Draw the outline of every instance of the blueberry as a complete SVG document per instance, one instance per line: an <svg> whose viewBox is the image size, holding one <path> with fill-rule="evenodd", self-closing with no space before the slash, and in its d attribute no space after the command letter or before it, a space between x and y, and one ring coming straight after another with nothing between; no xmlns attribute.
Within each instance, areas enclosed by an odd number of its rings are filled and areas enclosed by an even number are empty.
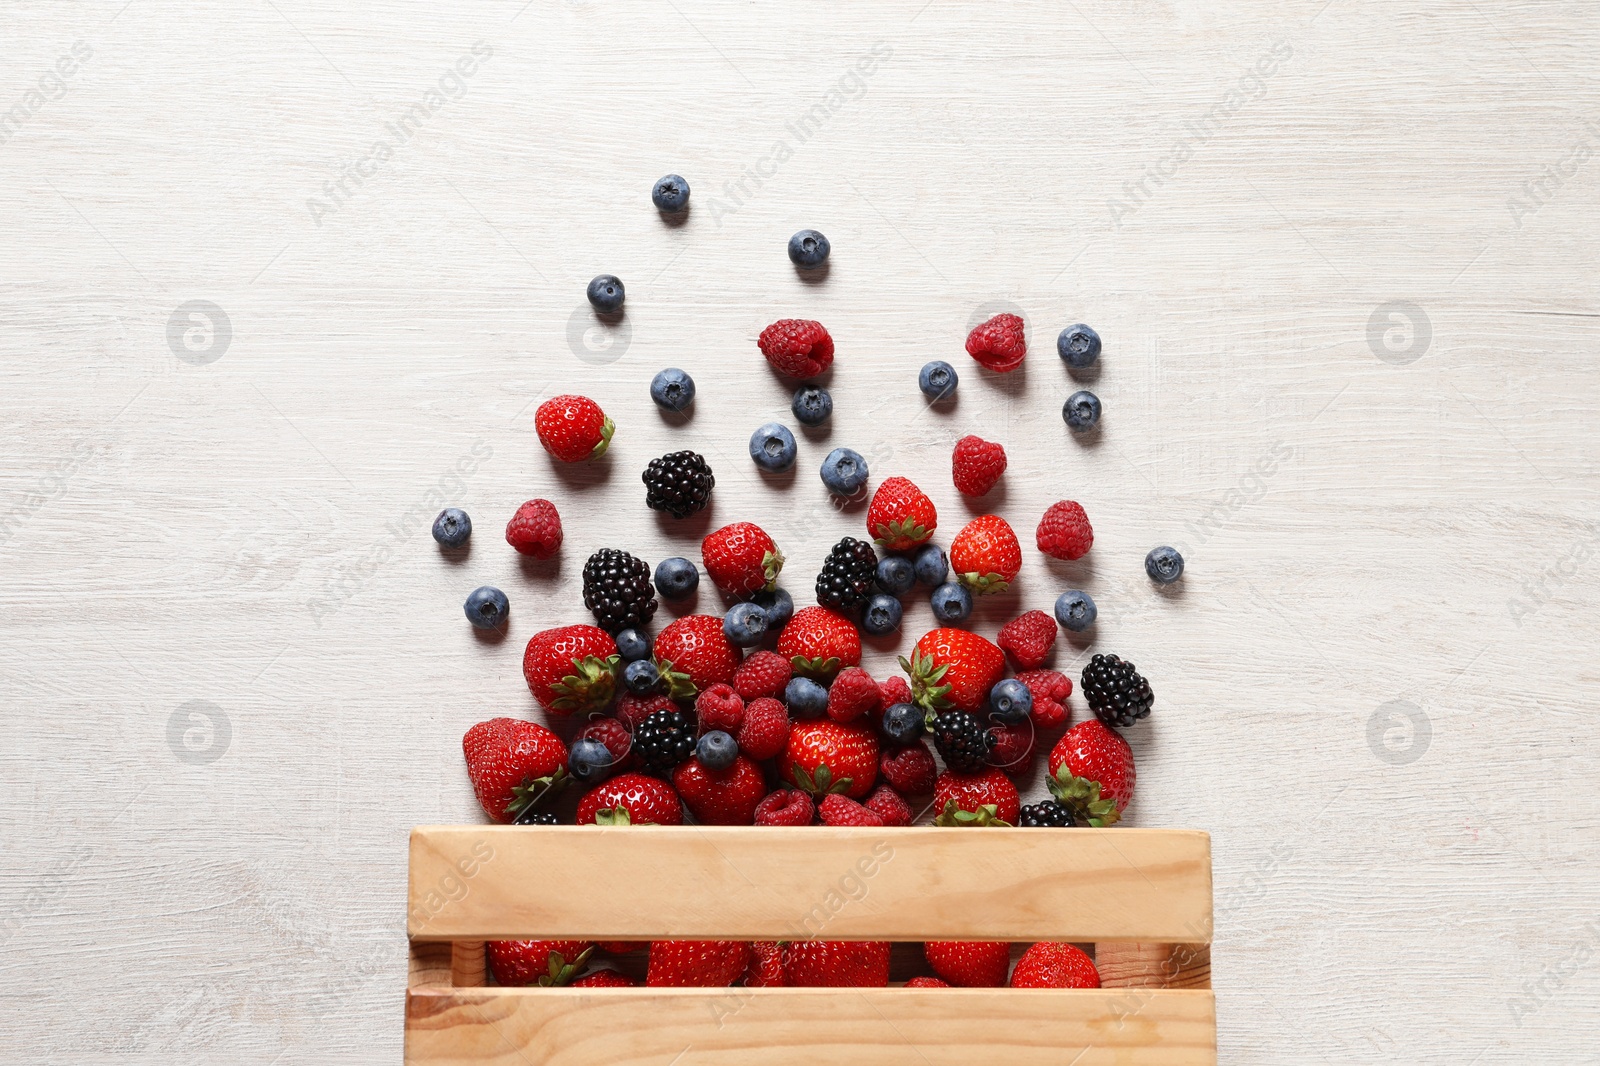
<svg viewBox="0 0 1600 1066"><path fill-rule="evenodd" d="M808 228L795 233L788 242L788 256L795 265L804 268L814 268L820 266L827 260L830 250L830 243L824 235L817 231Z"/></svg>
<svg viewBox="0 0 1600 1066"><path fill-rule="evenodd" d="M572 743L568 758L568 770L572 777L585 784L595 784L610 776L614 761L608 748L601 741L591 738L581 738Z"/></svg>
<svg viewBox="0 0 1600 1066"><path fill-rule="evenodd" d="M650 695L659 689L661 678L657 666L649 659L639 659L628 662L622 673L622 680L628 691L636 695Z"/></svg>
<svg viewBox="0 0 1600 1066"><path fill-rule="evenodd" d="M937 360L928 362L921 370L918 381L919 388L930 399L936 401L946 399L953 395L957 387L959 378L955 369L947 362Z"/></svg>
<svg viewBox="0 0 1600 1066"><path fill-rule="evenodd" d="M892 595L880 594L872 597L863 610L861 628L869 634L876 636L886 635L898 629L902 618L903 609L899 600Z"/></svg>
<svg viewBox="0 0 1600 1066"><path fill-rule="evenodd" d="M786 426L776 422L763 425L752 434L749 443L749 454L759 468L769 472L780 472L788 470L796 462L797 450L795 436Z"/></svg>
<svg viewBox="0 0 1600 1066"><path fill-rule="evenodd" d="M885 710L880 726L882 734L891 742L904 745L914 743L923 733L925 726L924 712L913 704L902 702L893 704Z"/></svg>
<svg viewBox="0 0 1600 1066"><path fill-rule="evenodd" d="M794 603L791 595L782 588L757 592L750 601L763 608L766 614L766 627L769 632L776 632L782 629L792 617L794 612Z"/></svg>
<svg viewBox="0 0 1600 1066"><path fill-rule="evenodd" d="M464 611L472 625L480 629L491 630L499 627L505 620L509 611L509 604L506 596L502 591L491 586L483 586L476 589L469 595L464 604Z"/></svg>
<svg viewBox="0 0 1600 1066"><path fill-rule="evenodd" d="M869 474L866 462L858 452L847 448L835 448L825 459L821 468L821 477L828 489L836 495L849 496L861 490L867 482Z"/></svg>
<svg viewBox="0 0 1600 1066"><path fill-rule="evenodd" d="M630 628L621 631L614 637L621 659L626 662L648 659L652 656L652 644L648 637L637 629Z"/></svg>
<svg viewBox="0 0 1600 1066"><path fill-rule="evenodd" d="M965 586L955 583L946 583L938 586L931 595L931 605L936 619L942 623L955 623L963 621L970 615L973 605L972 595Z"/></svg>
<svg viewBox="0 0 1600 1066"><path fill-rule="evenodd" d="M1031 692L1023 682L1014 678L1009 678L996 683L992 688L989 695L989 707L993 718L1004 724L1013 725L1022 722L1031 712L1033 702Z"/></svg>
<svg viewBox="0 0 1600 1066"><path fill-rule="evenodd" d="M1072 632L1081 632L1086 630L1096 622L1097 608L1092 598L1086 593L1080 590L1071 590L1059 596L1055 602L1054 611L1056 619L1061 626Z"/></svg>
<svg viewBox="0 0 1600 1066"><path fill-rule="evenodd" d="M736 604L728 611L723 620L723 631L726 638L737 647L751 647L760 643L767 629L767 614L763 608L753 603L746 602Z"/></svg>
<svg viewBox="0 0 1600 1066"><path fill-rule="evenodd" d="M810 385L802 385L795 391L790 408L796 419L806 426L815 427L827 421L833 411L833 403L830 393L825 389Z"/></svg>
<svg viewBox="0 0 1600 1066"><path fill-rule="evenodd" d="M948 573L948 559L943 549L933 544L926 544L917 550L913 563L916 580L929 587L937 587L945 583Z"/></svg>
<svg viewBox="0 0 1600 1066"><path fill-rule="evenodd" d="M677 174L668 174L657 181L652 190L652 201L658 210L669 213L681 212L687 206L690 195L690 187L686 180Z"/></svg>
<svg viewBox="0 0 1600 1066"><path fill-rule="evenodd" d="M1148 576L1158 584L1170 584L1178 580L1182 575L1184 567L1184 559L1177 550L1169 546L1160 546L1150 551L1145 558L1145 569Z"/></svg>
<svg viewBox="0 0 1600 1066"><path fill-rule="evenodd" d="M899 556L890 556L880 560L876 572L876 582L883 591L894 596L902 595L910 591L916 580L915 568L910 560Z"/></svg>
<svg viewBox="0 0 1600 1066"><path fill-rule="evenodd" d="M653 377L650 387L651 398L662 409L676 412L680 412L687 408L694 399L696 390L694 381L687 373L677 368L668 368L660 371Z"/></svg>
<svg viewBox="0 0 1600 1066"><path fill-rule="evenodd" d="M586 295L593 308L599 313L609 313L619 311L624 303L625 293L623 283L616 276L603 274L595 277L588 285Z"/></svg>
<svg viewBox="0 0 1600 1066"><path fill-rule="evenodd" d="M694 563L682 557L673 557L664 560L656 566L654 581L658 592L665 600L674 601L686 599L695 592L699 579L699 573Z"/></svg>
<svg viewBox="0 0 1600 1066"><path fill-rule="evenodd" d="M711 730L698 740L694 754L706 769L720 771L732 766L739 753L737 742L730 734L721 730Z"/></svg>
<svg viewBox="0 0 1600 1066"><path fill-rule="evenodd" d="M469 516L463 511L457 508L446 508L440 512L432 526L432 535L440 545L450 548L458 548L465 544L470 536L472 527Z"/></svg>
<svg viewBox="0 0 1600 1066"><path fill-rule="evenodd" d="M785 690L785 701L791 714L796 718L811 719L820 717L825 713L828 700L827 690L814 680L802 677L794 677L788 683Z"/></svg>
<svg viewBox="0 0 1600 1066"><path fill-rule="evenodd" d="M1070 367L1077 369L1087 368L1096 362L1101 350L1101 340L1097 332L1087 325L1081 323L1063 329L1057 339L1058 356Z"/></svg>
<svg viewBox="0 0 1600 1066"><path fill-rule="evenodd" d="M1101 403L1093 393L1085 390L1080 390L1069 397L1063 407L1063 417L1068 426L1075 432L1082 432L1093 428L1098 422L1101 412Z"/></svg>

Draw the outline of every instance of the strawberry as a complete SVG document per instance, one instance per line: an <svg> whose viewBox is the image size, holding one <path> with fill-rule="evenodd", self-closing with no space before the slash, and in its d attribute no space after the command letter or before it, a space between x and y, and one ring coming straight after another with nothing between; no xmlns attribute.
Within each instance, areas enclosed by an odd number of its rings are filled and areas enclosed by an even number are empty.
<svg viewBox="0 0 1600 1066"><path fill-rule="evenodd" d="M879 545L890 551L907 550L925 542L933 535L937 524L937 513L933 503L914 483L903 477L891 477L884 480L874 493L867 512L867 526L869 533Z"/></svg>
<svg viewBox="0 0 1600 1066"><path fill-rule="evenodd" d="M788 659L796 673L819 679L831 678L842 667L859 665L861 655L860 635L853 623L843 616L820 606L799 608L779 634L776 653Z"/></svg>
<svg viewBox="0 0 1600 1066"><path fill-rule="evenodd" d="M1056 743L1048 758L1049 779L1047 783L1057 800L1072 808L1079 819L1093 826L1107 826L1117 822L1132 797L1136 776L1132 751L1121 735L1092 717L1074 726Z"/></svg>
<svg viewBox="0 0 1600 1066"><path fill-rule="evenodd" d="M533 499L522 504L507 525L505 535L506 541L518 552L540 560L552 558L559 550L563 541L563 532L559 514L552 502L542 499Z"/></svg>
<svg viewBox="0 0 1600 1066"><path fill-rule="evenodd" d="M740 653L724 635L721 619L710 615L687 615L674 620L663 629L654 642L653 652L662 676L667 680L670 694L675 698L688 699L702 689L718 683L731 684L740 661Z"/></svg>
<svg viewBox="0 0 1600 1066"><path fill-rule="evenodd" d="M818 815L822 824L830 826L863 827L879 827L885 824L882 816L857 801L836 793L831 793L824 797L818 806Z"/></svg>
<svg viewBox="0 0 1600 1066"><path fill-rule="evenodd" d="M490 818L499 823L510 823L529 806L536 806L566 784L567 749L561 738L543 725L502 717L478 723L468 730L462 742L468 774L479 802Z"/></svg>
<svg viewBox="0 0 1600 1066"><path fill-rule="evenodd" d="M1010 944L1005 942L965 941L934 941L924 943L924 955L933 970L953 987L1000 987L1005 985L1010 963Z"/></svg>
<svg viewBox="0 0 1600 1066"><path fill-rule="evenodd" d="M485 946L489 967L497 984L507 987L534 986L552 987L567 985L583 967L595 946L591 941L526 940L522 941L487 941Z"/></svg>
<svg viewBox="0 0 1600 1066"><path fill-rule="evenodd" d="M918 976L905 981L904 988L946 988L951 987L948 983L938 978L922 976Z"/></svg>
<svg viewBox="0 0 1600 1066"><path fill-rule="evenodd" d="M880 772L883 778L899 792L908 795L926 795L934 790L937 773L937 767L925 740L919 739L915 743L901 748L883 750L880 761Z"/></svg>
<svg viewBox="0 0 1600 1066"><path fill-rule="evenodd" d="M832 364L834 352L834 343L825 328L816 321L796 319L783 319L770 324L759 336L758 345L769 364L781 374L795 378L809 378L819 375Z"/></svg>
<svg viewBox="0 0 1600 1066"><path fill-rule="evenodd" d="M744 718L745 703L730 685L718 683L700 692L695 704L701 734L717 729L735 735Z"/></svg>
<svg viewBox="0 0 1600 1066"><path fill-rule="evenodd" d="M882 987L887 985L890 959L890 942L802 940L786 944L784 962L788 984L797 987Z"/></svg>
<svg viewBox="0 0 1600 1066"><path fill-rule="evenodd" d="M617 718L602 717L593 719L574 735L574 741L581 739L595 739L605 745L613 760L610 772L616 772L628 768L636 761L631 752L632 738L630 729Z"/></svg>
<svg viewBox="0 0 1600 1066"><path fill-rule="evenodd" d="M614 424L592 400L582 396L566 394L554 397L541 404L536 411L535 422L538 438L547 452L563 462L576 462L600 457L606 451L614 431Z"/></svg>
<svg viewBox="0 0 1600 1066"><path fill-rule="evenodd" d="M987 758L991 764L1013 775L1023 772L1030 766L1035 750L1036 730L1030 718L1015 724L993 723L987 729L995 738L995 742Z"/></svg>
<svg viewBox="0 0 1600 1066"><path fill-rule="evenodd" d="M676 703L668 696L661 694L641 697L625 691L618 699L615 711L617 720L621 722L631 734L650 714L663 710L671 711L679 709Z"/></svg>
<svg viewBox="0 0 1600 1066"><path fill-rule="evenodd" d="M760 698L780 698L792 676L792 667L788 659L772 651L759 650L745 658L736 671L733 687L747 703Z"/></svg>
<svg viewBox="0 0 1600 1066"><path fill-rule="evenodd" d="M681 825L683 821L682 806L678 796L669 784L657 778L637 773L626 773L606 781L584 795L579 802L575 819L576 824L617 825Z"/></svg>
<svg viewBox="0 0 1600 1066"><path fill-rule="evenodd" d="M750 945L740 941L713 941L669 940L651 942L645 985L653 987L727 987L744 974L750 958Z"/></svg>
<svg viewBox="0 0 1600 1066"><path fill-rule="evenodd" d="M994 515L981 515L970 522L954 537L949 552L950 564L958 580L975 592L981 594L1005 591L1018 574L1022 562L1020 546L1011 527L1004 519Z"/></svg>
<svg viewBox="0 0 1600 1066"><path fill-rule="evenodd" d="M1009 654L1020 670L1030 670L1038 668L1048 655L1057 637L1057 625L1054 619L1043 611L1033 610L1020 615L1001 628L997 638L997 645Z"/></svg>
<svg viewBox="0 0 1600 1066"><path fill-rule="evenodd" d="M1020 796L1015 785L1003 771L993 766L972 774L961 774L946 770L938 776L934 793L934 808L939 812L935 824L943 826L969 826L1016 825L1020 812Z"/></svg>
<svg viewBox="0 0 1600 1066"><path fill-rule="evenodd" d="M1014 314L1002 313L975 327L969 334L966 343L967 353L986 368L1003 373L1017 369L1023 362L1026 352L1024 319Z"/></svg>
<svg viewBox="0 0 1600 1066"><path fill-rule="evenodd" d="M863 668L852 666L841 670L828 690L827 715L837 721L844 722L854 721L880 709L881 692L877 683Z"/></svg>
<svg viewBox="0 0 1600 1066"><path fill-rule="evenodd" d="M1037 729L1046 729L1066 724L1070 717L1070 709L1065 701L1073 690L1072 681L1060 672L1051 670L1034 670L1017 674L1017 678L1028 687L1033 699L1033 706L1029 716Z"/></svg>
<svg viewBox="0 0 1600 1066"><path fill-rule="evenodd" d="M787 747L791 726L786 706L777 700L763 697L752 701L745 709L743 719L735 738L741 750L750 758L760 760L775 757Z"/></svg>
<svg viewBox="0 0 1600 1066"><path fill-rule="evenodd" d="M1041 518L1036 531L1036 544L1040 551L1054 558L1071 561L1079 559L1090 550L1093 542L1093 532L1083 507L1075 501L1059 501L1050 506Z"/></svg>
<svg viewBox="0 0 1600 1066"><path fill-rule="evenodd" d="M952 628L940 628L927 632L915 645L910 661L901 656L900 665L909 674L914 702L928 710L955 709L977 714L986 708L990 691L1005 672L1005 657L1000 648L984 638L967 630Z"/></svg>
<svg viewBox="0 0 1600 1066"><path fill-rule="evenodd" d="M764 826L809 826L815 813L815 805L808 794L798 789L778 789L768 794L755 808L754 824Z"/></svg>
<svg viewBox="0 0 1600 1066"><path fill-rule="evenodd" d="M1031 945L1021 956L1011 976L1010 988L1078 988L1089 989L1101 987L1100 975L1093 961L1081 950L1070 944L1041 942Z"/></svg>
<svg viewBox="0 0 1600 1066"><path fill-rule="evenodd" d="M752 825L754 820L755 809L767 792L762 773L748 757L736 756L732 764L723 770L710 770L697 758L691 758L679 765L673 772L673 783L684 803L701 825Z"/></svg>
<svg viewBox="0 0 1600 1066"><path fill-rule="evenodd" d="M523 664L524 677L536 701L548 712L558 715L599 714L609 705L616 690L616 672L620 657L613 638L603 630L591 625L578 624L542 631L530 638L525 650Z"/></svg>
<svg viewBox="0 0 1600 1066"><path fill-rule="evenodd" d="M611 968L604 968L586 974L570 983L569 987L577 988L612 987L636 987L637 982L618 971Z"/></svg>
<svg viewBox="0 0 1600 1066"><path fill-rule="evenodd" d="M793 722L786 751L779 757L779 773L784 781L817 796L838 792L858 799L870 793L877 777L879 747L875 731L866 727L839 723L827 718Z"/></svg>
<svg viewBox="0 0 1600 1066"><path fill-rule="evenodd" d="M877 814L885 826L906 827L911 825L915 815L906 800L888 784L880 784L863 803L863 807Z"/></svg>
<svg viewBox="0 0 1600 1066"><path fill-rule="evenodd" d="M955 444L952 455L952 471L955 488L965 496L978 497L985 495L993 488L1006 469L1007 461L1005 450L1000 444L986 441L974 435L961 437Z"/></svg>
<svg viewBox="0 0 1600 1066"><path fill-rule="evenodd" d="M600 950L615 955L624 955L648 949L648 941L600 941L596 943Z"/></svg>
<svg viewBox="0 0 1600 1066"><path fill-rule="evenodd" d="M744 984L748 987L784 987L786 983L783 960L783 943L776 941L755 941L750 944L751 958L744 975Z"/></svg>
<svg viewBox="0 0 1600 1066"><path fill-rule="evenodd" d="M702 557L706 570L718 589L731 596L744 598L756 592L773 589L784 562L784 557L768 534L757 525L747 522L736 522L720 528L707 535L702 542Z"/></svg>

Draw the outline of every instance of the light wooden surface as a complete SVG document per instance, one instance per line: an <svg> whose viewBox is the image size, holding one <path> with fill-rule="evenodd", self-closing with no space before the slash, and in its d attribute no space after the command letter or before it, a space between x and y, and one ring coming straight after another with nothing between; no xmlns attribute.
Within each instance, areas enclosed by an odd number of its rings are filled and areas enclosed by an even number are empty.
<svg viewBox="0 0 1600 1066"><path fill-rule="evenodd" d="M1005 443L1012 464L990 507L1028 530L1049 501L1079 499L1096 524L1095 550L1077 566L1028 557L1015 591L980 605L979 630L1082 586L1101 609L1094 644L1058 649L1065 668L1094 647L1133 658L1158 693L1154 718L1130 733L1140 766L1129 826L1199 828L1214 834L1218 1022L1223 1062L1585 1063L1593 1058L1600 826L1594 672L1597 270L1600 23L1589 4L1562 2L924 4L349 4L18 1L0 15L4 107L30 111L0 146L0 567L0 931L0 1061L87 1064L395 1062L400 1056L408 830L480 818L460 765L460 734L481 717L533 713L518 670L521 643L541 625L579 620L580 566L593 547L691 555L709 521L669 524L643 509L638 471L670 448L703 449L719 477L711 521L760 520L784 548L800 602L829 545L863 523L829 507L815 472L828 447L848 445L935 495L945 542L970 512L947 481L950 443L970 430ZM754 354L759 328L785 314L820 318L838 339L832 428L804 435L795 477L763 481L744 458L750 431L787 413L787 393ZM556 471L534 442L532 404L560 388L596 395L620 425L608 463ZM1081 319L1105 336L1100 438L1069 440L1057 412L1073 385L1051 352L1055 332ZM960 349L969 320L1000 300L1026 312L1033 354L1005 380L979 374ZM523 568L498 537L515 504L538 495L558 502L568 537L559 565ZM626 279L630 341L590 353L581 290L602 270ZM481 39L494 53L380 166L371 147ZM197 299L225 308L232 340L212 363L201 353L167 343L173 311ZM666 364L693 372L702 397L685 427L657 415L645 385ZM499 644L473 636L459 606L483 582L510 594L511 634ZM782 246L803 225L828 233L834 263L821 285L796 279ZM478 528L465 558L441 557L425 528L443 502L466 506ZM672 170L695 185L688 224L664 226L646 202L651 181ZM956 407L925 413L913 377L935 355L962 371ZM1152 591L1139 563L1160 542L1184 548L1190 568L1176 594ZM317 224L306 204L358 163L370 176ZM26 96L81 40L93 54L55 91ZM869 644L867 665L884 674L908 642ZM1422 310L1425 332L1380 312L1399 300Z"/></svg>

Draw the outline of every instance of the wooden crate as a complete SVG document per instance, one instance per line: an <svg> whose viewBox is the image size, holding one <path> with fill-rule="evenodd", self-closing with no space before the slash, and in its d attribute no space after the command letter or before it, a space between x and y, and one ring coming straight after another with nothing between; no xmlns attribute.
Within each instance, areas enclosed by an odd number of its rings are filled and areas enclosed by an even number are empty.
<svg viewBox="0 0 1600 1066"><path fill-rule="evenodd" d="M1011 1064L1214 1064L1215 1016L1209 973L1212 904L1209 836L1203 832L1135 829L1079 830L907 828L513 827L417 827L411 836L409 911L412 965L407 999L405 1061L411 1064L746 1066L782 1063L935 1066L989 1062ZM1101 990L871 989L504 988L486 985L485 939L806 939L1069 941L1093 947L1104 985Z"/></svg>

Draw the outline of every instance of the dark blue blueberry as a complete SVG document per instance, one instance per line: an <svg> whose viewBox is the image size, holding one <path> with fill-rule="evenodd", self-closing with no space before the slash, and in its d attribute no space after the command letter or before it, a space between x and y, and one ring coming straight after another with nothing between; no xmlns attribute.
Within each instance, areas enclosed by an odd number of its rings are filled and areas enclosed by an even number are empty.
<svg viewBox="0 0 1600 1066"><path fill-rule="evenodd" d="M1083 632L1094 624L1097 616L1097 608L1092 598L1086 593L1080 590L1071 590L1060 595L1055 602L1054 609L1055 618L1062 627L1073 632Z"/></svg>
<svg viewBox="0 0 1600 1066"><path fill-rule="evenodd" d="M879 561L876 573L877 584L887 593L896 596L903 595L911 590L916 580L915 569L910 559L899 556L889 556Z"/></svg>
<svg viewBox="0 0 1600 1066"><path fill-rule="evenodd" d="M825 389L811 385L802 385L795 391L791 404L792 414L804 425L813 427L821 425L830 418L833 408L831 394Z"/></svg>
<svg viewBox="0 0 1600 1066"><path fill-rule="evenodd" d="M944 583L933 590L930 601L936 619L942 623L957 623L965 620L971 613L973 605L972 595L966 587L956 583Z"/></svg>
<svg viewBox="0 0 1600 1066"><path fill-rule="evenodd" d="M861 628L870 635L881 636L894 632L899 628L902 619L903 607L899 600L892 595L880 594L872 597L863 610Z"/></svg>
<svg viewBox="0 0 1600 1066"><path fill-rule="evenodd" d="M687 373L677 368L668 368L660 371L653 377L650 387L651 398L661 408L675 412L681 412L689 406L694 399L696 390L694 381Z"/></svg>
<svg viewBox="0 0 1600 1066"><path fill-rule="evenodd" d="M866 461L858 452L847 448L835 448L826 458L821 467L821 477L828 489L836 495L849 496L861 490L867 482L869 473Z"/></svg>
<svg viewBox="0 0 1600 1066"><path fill-rule="evenodd" d="M1068 366L1077 369L1087 368L1095 363L1101 351L1101 340L1097 332L1087 325L1080 323L1063 329L1058 336L1057 343L1058 355Z"/></svg>
<svg viewBox="0 0 1600 1066"><path fill-rule="evenodd" d="M665 600L674 601L686 599L695 592L699 579L699 573L694 563L682 557L672 557L664 560L656 566L654 581L658 592Z"/></svg>
<svg viewBox="0 0 1600 1066"><path fill-rule="evenodd" d="M682 211L687 205L690 197L690 187L686 180L677 174L668 174L657 181L652 190L652 201L658 210L670 213Z"/></svg>
<svg viewBox="0 0 1600 1066"><path fill-rule="evenodd" d="M723 629L725 637L737 647L751 647L760 643L766 632L768 623L766 611L755 603L746 602L735 604L723 618Z"/></svg>
<svg viewBox="0 0 1600 1066"><path fill-rule="evenodd" d="M706 769L717 771L724 770L732 766L739 753L737 742L730 734L721 730L711 730L701 737L697 743L695 753L698 759Z"/></svg>
<svg viewBox="0 0 1600 1066"><path fill-rule="evenodd" d="M794 677L788 683L785 690L785 701L792 716L796 718L811 719L821 717L826 711L828 700L827 690L813 679L802 677Z"/></svg>
<svg viewBox="0 0 1600 1066"><path fill-rule="evenodd" d="M881 721L881 732L890 742L902 745L913 744L922 734L925 727L925 715L921 709L910 703L901 702L892 705L886 709Z"/></svg>
<svg viewBox="0 0 1600 1066"><path fill-rule="evenodd" d="M1182 575L1184 567L1184 559L1177 550L1169 546L1160 546L1150 551L1145 558L1145 569L1148 576L1159 584L1170 584L1178 580Z"/></svg>
<svg viewBox="0 0 1600 1066"><path fill-rule="evenodd" d="M781 588L770 590L764 590L754 594L751 601L765 610L766 614L767 630L775 633L783 628L794 615L794 603L792 597L787 591Z"/></svg>
<svg viewBox="0 0 1600 1066"><path fill-rule="evenodd" d="M1091 429L1097 424L1101 414L1101 403L1093 393L1085 390L1080 390L1069 397L1063 407L1063 417L1067 425L1075 432L1082 432Z"/></svg>
<svg viewBox="0 0 1600 1066"><path fill-rule="evenodd" d="M595 784L610 776L614 761L610 752L602 741L591 738L581 738L572 743L568 758L568 770L572 777L583 783Z"/></svg>
<svg viewBox="0 0 1600 1066"><path fill-rule="evenodd" d="M989 707L993 718L1004 724L1013 725L1020 723L1030 714L1033 704L1031 692L1023 682L1014 678L1009 678L996 683L992 688L989 695Z"/></svg>
<svg viewBox="0 0 1600 1066"><path fill-rule="evenodd" d="M959 379L957 372L949 363L939 360L928 362L921 370L918 381L920 390L930 399L936 401L946 399L953 395L957 387Z"/></svg>
<svg viewBox="0 0 1600 1066"><path fill-rule="evenodd" d="M612 275L598 275L590 282L586 291L588 300L596 311L602 313L610 313L620 310L624 303L625 291L623 284L618 278Z"/></svg>
<svg viewBox="0 0 1600 1066"><path fill-rule="evenodd" d="M646 635L638 630L630 628L621 631L614 638L622 660L626 662L648 659L652 656L652 643Z"/></svg>
<svg viewBox="0 0 1600 1066"><path fill-rule="evenodd" d="M818 231L805 229L793 234L788 243L788 256L795 265L804 268L813 268L825 263L830 251L830 241Z"/></svg>
<svg viewBox="0 0 1600 1066"><path fill-rule="evenodd" d="M796 440L793 434L786 426L775 422L762 425L752 435L749 442L749 454L758 467L769 472L782 472L793 466L797 456Z"/></svg>
<svg viewBox="0 0 1600 1066"><path fill-rule="evenodd" d="M480 629L489 630L497 628L504 623L509 611L509 604L506 596L502 591L491 586L484 586L476 589L468 596L464 604L464 612L473 626Z"/></svg>
<svg viewBox="0 0 1600 1066"><path fill-rule="evenodd" d="M470 518L464 511L457 508L446 508L440 512L432 526L432 536L443 547L456 548L463 546L470 536L472 527Z"/></svg>
<svg viewBox="0 0 1600 1066"><path fill-rule="evenodd" d="M948 559L943 549L933 544L926 544L918 549L913 561L913 567L917 580L926 586L937 587L945 583L948 573Z"/></svg>
<svg viewBox="0 0 1600 1066"><path fill-rule="evenodd" d="M622 673L622 680L628 691L636 695L650 695L659 689L661 678L658 668L651 659L639 659L628 662Z"/></svg>

